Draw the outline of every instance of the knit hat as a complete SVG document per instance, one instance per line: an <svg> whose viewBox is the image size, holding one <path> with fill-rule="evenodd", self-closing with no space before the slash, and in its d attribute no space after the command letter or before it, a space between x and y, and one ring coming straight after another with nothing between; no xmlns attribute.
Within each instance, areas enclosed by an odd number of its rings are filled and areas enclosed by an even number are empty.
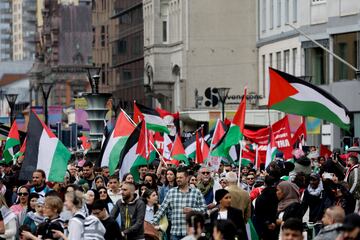
<svg viewBox="0 0 360 240"><path fill-rule="evenodd" d="M215 199L217 203L221 203L220 202L225 195L229 193L227 190L223 189L220 189L216 191L215 194Z"/></svg>

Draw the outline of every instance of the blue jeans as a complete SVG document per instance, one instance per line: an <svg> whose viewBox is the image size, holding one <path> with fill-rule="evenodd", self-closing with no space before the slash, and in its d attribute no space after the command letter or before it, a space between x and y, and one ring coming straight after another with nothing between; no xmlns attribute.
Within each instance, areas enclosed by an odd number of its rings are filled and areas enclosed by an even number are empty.
<svg viewBox="0 0 360 240"><path fill-rule="evenodd" d="M170 240L180 240L186 236L171 235Z"/></svg>

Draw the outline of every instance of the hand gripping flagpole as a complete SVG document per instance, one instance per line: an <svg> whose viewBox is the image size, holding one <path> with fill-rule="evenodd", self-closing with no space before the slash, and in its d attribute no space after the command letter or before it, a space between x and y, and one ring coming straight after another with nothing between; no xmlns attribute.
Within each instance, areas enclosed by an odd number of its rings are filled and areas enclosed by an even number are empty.
<svg viewBox="0 0 360 240"><path fill-rule="evenodd" d="M168 166L163 157L163 156L158 150L152 142L150 141L151 146L153 147L158 154L160 158L160 159L162 162L166 167ZM132 124L136 127L136 124L125 111L121 108L120 109L125 115Z"/></svg>

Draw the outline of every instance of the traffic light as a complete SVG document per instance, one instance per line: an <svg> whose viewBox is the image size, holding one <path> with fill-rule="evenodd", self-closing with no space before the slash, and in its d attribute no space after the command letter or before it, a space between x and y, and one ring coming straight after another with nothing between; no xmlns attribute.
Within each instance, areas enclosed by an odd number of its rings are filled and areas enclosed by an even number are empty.
<svg viewBox="0 0 360 240"><path fill-rule="evenodd" d="M62 138L62 127L61 122L57 122L56 124L50 124L50 127L54 133L58 138L61 142Z"/></svg>
<svg viewBox="0 0 360 240"><path fill-rule="evenodd" d="M78 138L80 137L84 136L83 135L81 131L83 128L83 126L79 124L75 123L71 123L73 124L70 124L70 147L74 149L76 151L80 143L81 146L81 140Z"/></svg>
<svg viewBox="0 0 360 240"><path fill-rule="evenodd" d="M348 148L352 146L352 137L348 136L344 136L346 137L343 137L342 142L342 146L341 146L345 152L346 151L347 151Z"/></svg>

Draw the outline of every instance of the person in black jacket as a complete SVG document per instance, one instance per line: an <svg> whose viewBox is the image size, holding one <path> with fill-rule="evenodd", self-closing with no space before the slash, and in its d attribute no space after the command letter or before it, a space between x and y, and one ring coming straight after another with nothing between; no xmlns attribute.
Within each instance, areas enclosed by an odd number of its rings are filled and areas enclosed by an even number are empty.
<svg viewBox="0 0 360 240"><path fill-rule="evenodd" d="M243 239L246 240L247 238L245 223L244 218L243 220L243 215L242 210L231 207L231 196L229 192L224 189L220 189L215 192L215 199L219 206L217 210L213 211L210 215L211 226L213 227L214 226L216 221L219 220L229 220L235 225L237 230L237 234L239 237L239 239Z"/></svg>
<svg viewBox="0 0 360 240"><path fill-rule="evenodd" d="M254 223L256 230L258 234L261 239L272 240L278 239L278 233L276 230L276 225L277 213L278 201L276 193L275 178L271 176L265 176L265 184L266 186L257 199L256 198L254 213Z"/></svg>

